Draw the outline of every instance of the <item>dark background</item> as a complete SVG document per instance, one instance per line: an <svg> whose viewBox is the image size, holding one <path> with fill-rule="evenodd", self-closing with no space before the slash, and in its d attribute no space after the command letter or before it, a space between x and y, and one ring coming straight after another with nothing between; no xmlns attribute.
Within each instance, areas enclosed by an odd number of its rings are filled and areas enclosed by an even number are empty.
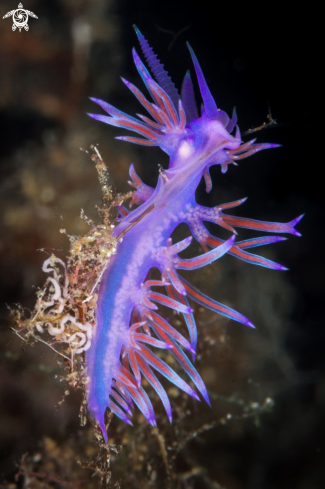
<svg viewBox="0 0 325 489"><path fill-rule="evenodd" d="M34 453L44 437L63 440L78 430L78 395L71 395L58 412L54 407L63 395L63 388L54 378L56 363L51 354L39 345L23 349L19 340L11 334L6 304L20 303L33 308L35 288L44 282L41 265L46 256L35 251L40 248L68 250L67 238L58 232L63 226L71 235L86 232L85 224L78 218L81 207L91 218L96 218L95 204L100 202L100 191L92 162L79 148L98 143L117 190L127 191L128 167L132 160L145 183L155 185L159 164L166 165L168 159L156 148L142 149L113 140L122 133L87 118L85 112L96 111L87 96L102 98L132 115L140 109L120 80L120 75L142 88L132 61L131 48L138 43L131 24L136 24L149 41L179 89L186 69L192 68L186 44L187 39L195 51L218 106L229 113L236 105L241 131L266 123L268 105L279 125L255 134L260 141L281 143L281 148L259 153L221 175L219 167L211 170L215 190L208 196L199 187L197 199L208 206L248 196L248 200L239 211L239 215L258 219L286 222L305 212L306 216L298 227L304 236L278 244L264 254L287 266L291 271L280 273L226 260L222 270L224 280L211 295L247 314L258 327L253 339L236 324L229 325L229 343L234 369L218 383L219 394L230 395L245 391L243 382L254 382L257 390L247 396L270 395L276 403L272 413L262 416L260 428L243 426L222 434L216 431L203 439L201 464L226 488L315 489L323 487L325 459L324 454L324 412L325 402L323 305L324 289L323 219L322 140L316 136L316 86L318 64L317 45L312 26L314 12L277 9L270 3L261 3L255 10L248 3L234 4L200 0L153 2L146 0L41 1L29 0L24 7L34 12L39 20L29 18L29 32L11 32L12 18L0 20L0 110L1 232L0 241L1 271L0 436L0 479L6 488L13 479L16 463L25 452ZM17 7L14 1L1 1L1 16Z"/></svg>

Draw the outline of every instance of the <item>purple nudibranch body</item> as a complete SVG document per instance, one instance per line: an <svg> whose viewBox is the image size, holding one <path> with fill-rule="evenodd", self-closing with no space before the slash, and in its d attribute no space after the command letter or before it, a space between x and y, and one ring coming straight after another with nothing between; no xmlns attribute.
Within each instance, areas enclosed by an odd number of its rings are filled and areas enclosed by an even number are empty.
<svg viewBox="0 0 325 489"><path fill-rule="evenodd" d="M133 54L135 65L153 101L149 102L135 86L123 79L123 81L149 113L151 117L138 115L138 119L125 114L107 103L97 99L91 99L110 115L89 114L94 119L139 133L143 138L122 136L118 139L149 146L158 146L169 155L169 169L160 172L156 189L142 183L131 164L130 170L131 184L136 190L130 205L139 204L137 208L130 212L119 206L120 220L114 231L115 238L129 228L118 244L116 254L112 256L99 286L97 310L97 323L91 346L86 353L87 374L89 379L87 393L89 411L98 422L107 441L104 417L107 406L125 422L130 423L134 403L154 427L156 423L153 406L141 383L142 377L147 379L159 396L171 422L172 413L168 396L156 373L162 375L193 397L199 399L197 392L154 353L156 348L169 349L192 381L197 390L209 404L209 399L204 383L188 355L194 360L197 341L197 331L189 299L250 327L255 327L244 315L206 296L188 283L177 271L201 268L228 253L246 262L284 271L285 267L245 250L286 239L280 236L260 237L237 242L235 227L301 236L295 228L302 216L288 223L272 223L230 216L222 211L242 204L244 199L210 208L198 205L195 200L195 192L200 181L204 177L208 193L213 188L208 168L213 165L220 165L222 173L227 171L228 166L261 150L279 146L275 144L255 144L255 139L242 144L235 109L231 118L216 106L193 50L189 47L203 100L202 111L199 117L190 74L186 74L180 96L168 75L140 31L135 28L143 53L157 81L151 77L135 50ZM191 259L183 259L177 254L191 244L192 236L173 245L170 236L179 223L186 223L195 239L202 245L204 253ZM189 339L185 338L157 312L157 303L166 306L183 314L188 328ZM230 238L224 241L210 234L204 225L204 221L216 223L230 231ZM161 280L150 280L148 273L153 266L161 271ZM161 293L151 289L156 286L161 286Z"/></svg>

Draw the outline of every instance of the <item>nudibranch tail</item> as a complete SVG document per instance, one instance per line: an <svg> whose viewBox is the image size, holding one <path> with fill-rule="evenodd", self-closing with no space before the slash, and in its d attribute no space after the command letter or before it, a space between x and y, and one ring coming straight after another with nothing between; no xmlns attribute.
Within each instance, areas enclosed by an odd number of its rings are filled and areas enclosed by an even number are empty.
<svg viewBox="0 0 325 489"><path fill-rule="evenodd" d="M228 254L248 263L276 270L287 270L284 266L246 250L286 240L277 234L286 233L301 236L295 227L303 216L298 217L287 223L269 222L229 215L225 212L244 203L245 198L211 208L198 205L195 200L195 192L200 181L204 177L208 193L213 188L209 168L219 164L222 172L226 172L229 164L234 164L262 150L280 146L272 143L256 143L256 139L242 142L235 108L231 118L217 107L194 52L189 46L203 101L201 117L198 113L193 86L189 72L185 76L180 97L169 76L140 31L135 27L143 53L156 80L152 77L134 49L133 56L135 64L152 100L148 100L137 87L122 78L123 82L148 112L149 117L139 114L137 118L130 116L101 100L92 98L108 115L89 114L92 118L139 134L143 139L119 135L118 139L148 146L158 146L170 156L168 170L161 171L155 189L142 182L131 163L130 170L130 184L135 190L129 206L139 205L135 210L130 211L121 205L117 206L118 215L113 234L119 241L99 285L96 315L97 322L90 347L86 354L88 378L87 395L89 411L99 423L106 441L105 412L106 406L122 420L131 425L132 413L135 405L152 426L156 426L155 411L151 400L143 387L144 378L161 401L171 423L172 407L166 391L159 378L163 377L192 397L199 400L199 394L210 405L206 385L194 365L198 336L192 305L192 301L224 316L252 328L254 324L246 316L204 294L189 283L181 273L201 268ZM164 306L182 315L189 331L184 336L159 313L159 306ZM192 258L183 258L178 255L191 244L193 237L202 246L204 253ZM177 243L172 243L171 234L180 223L187 224L192 235ZM214 223L230 232L232 236L224 240L210 234L204 222ZM235 241L242 228L276 234ZM182 371L190 380L184 380L167 362L172 355ZM151 280L150 275L151 268L159 268L161 280ZM235 136L231 134L236 127Z"/></svg>

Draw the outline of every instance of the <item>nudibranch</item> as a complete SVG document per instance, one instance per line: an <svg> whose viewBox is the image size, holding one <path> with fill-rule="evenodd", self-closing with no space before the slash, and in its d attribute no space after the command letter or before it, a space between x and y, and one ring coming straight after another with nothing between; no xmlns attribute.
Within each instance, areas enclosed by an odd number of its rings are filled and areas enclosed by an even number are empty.
<svg viewBox="0 0 325 489"><path fill-rule="evenodd" d="M208 193L213 186L208 169L213 165L220 165L222 172L226 172L229 164L235 164L259 151L270 148L277 148L278 144L256 143L256 139L242 143L235 109L231 118L217 107L192 48L188 45L194 66L203 102L200 114L197 107L190 73L186 72L180 96L168 74L139 30L135 27L142 51L154 77L149 72L133 48L134 63L153 101L148 100L136 86L122 78L123 82L148 112L150 117L138 114L138 118L130 116L101 100L92 98L108 115L89 114L93 119L132 131L143 137L120 136L116 139L147 146L159 146L169 157L168 169L160 172L156 187L152 188L141 181L131 163L130 169L131 185L136 189L129 207L137 203L137 209L130 211L118 205L119 220L114 230L114 237L124 236L117 245L116 254L111 257L99 286L95 328L91 345L86 353L88 409L99 424L106 442L105 413L107 407L126 423L131 424L132 409L136 405L151 425L156 426L155 413L151 402L142 385L144 377L157 393L171 423L172 411L168 396L159 379L160 374L194 398L199 399L198 392L209 405L208 391L194 364L197 341L197 329L189 299L209 309L250 327L254 327L251 321L242 314L210 298L191 285L178 271L198 269L213 262L227 253L249 263L284 271L285 267L248 251L253 248L287 239L280 236L265 236L236 242L236 227L275 233L286 233L301 236L295 228L302 216L287 223L266 222L228 215L224 212L243 203L243 199L209 208L196 204L195 192L203 176ZM183 314L188 330L188 338L179 333L170 323L159 314L157 303ZM168 349L192 381L192 386L182 378L156 353L157 349ZM202 246L204 253L190 259L182 259L178 254L190 245L193 238ZM231 235L226 241L211 235L205 226L204 221L215 223L229 231ZM172 243L171 234L180 223L186 223L193 235L177 243ZM161 273L161 280L151 280L149 272L155 266ZM166 292L157 292L153 287Z"/></svg>

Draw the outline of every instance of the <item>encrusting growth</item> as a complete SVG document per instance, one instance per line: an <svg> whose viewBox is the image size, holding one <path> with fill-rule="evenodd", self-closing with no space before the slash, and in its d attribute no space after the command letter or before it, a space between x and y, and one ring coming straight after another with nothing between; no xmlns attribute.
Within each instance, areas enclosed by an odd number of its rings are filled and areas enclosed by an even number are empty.
<svg viewBox="0 0 325 489"><path fill-rule="evenodd" d="M103 195L103 203L99 211L102 218L102 224L97 225L85 216L83 210L80 217L88 224L90 231L82 237L69 236L70 244L70 251L65 262L53 254L44 261L42 270L49 275L44 285L37 293L37 301L33 312L27 318L25 312L22 308L12 311L16 324L15 333L26 342L43 341L70 364L70 373L67 378L71 386L85 388L86 373L82 354L90 347L96 322L96 306L98 285L112 255L116 252L117 240L112 234L114 228L112 212L117 207L121 207L124 200L132 196L131 192L125 195L117 195L113 199L113 193L109 181L107 168L96 147L92 147L93 151L91 158L95 162ZM61 233L66 233L66 229L61 229Z"/></svg>

